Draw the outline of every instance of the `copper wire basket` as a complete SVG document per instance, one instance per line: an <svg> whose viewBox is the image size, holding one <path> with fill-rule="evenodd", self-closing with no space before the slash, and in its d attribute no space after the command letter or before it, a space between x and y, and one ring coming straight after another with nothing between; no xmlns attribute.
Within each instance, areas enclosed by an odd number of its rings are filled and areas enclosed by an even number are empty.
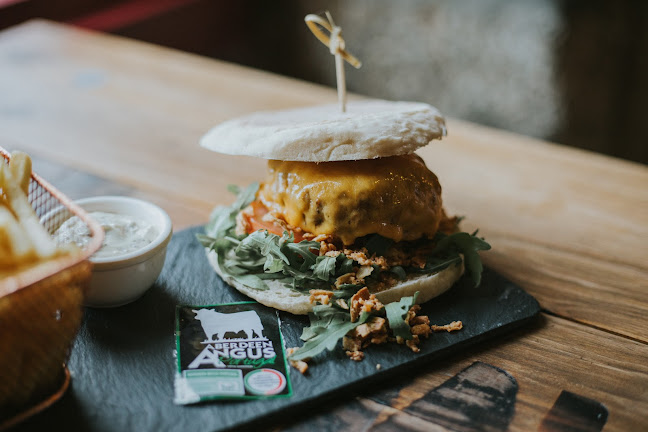
<svg viewBox="0 0 648 432"><path fill-rule="evenodd" d="M63 393L70 377L63 366L68 357L71 345L80 325L83 313L83 300L91 277L91 264L88 258L101 247L104 234L99 224L90 218L86 212L36 174L32 173L30 181L28 199L45 229L51 234L66 220L73 215L78 216L89 228L91 239L85 248L74 254L68 254L32 265L13 274L0 276L0 430L16 423L50 404ZM9 163L10 154L0 147L0 163Z"/></svg>

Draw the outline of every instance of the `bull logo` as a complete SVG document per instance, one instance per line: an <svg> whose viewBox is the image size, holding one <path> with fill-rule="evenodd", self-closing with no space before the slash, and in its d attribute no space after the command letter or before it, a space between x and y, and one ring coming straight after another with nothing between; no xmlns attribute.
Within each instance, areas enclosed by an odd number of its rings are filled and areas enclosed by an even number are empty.
<svg viewBox="0 0 648 432"><path fill-rule="evenodd" d="M230 313L220 313L210 309L200 309L198 310L192 310L196 315L195 319L199 320L207 338L205 342L209 343L224 339L224 335L229 332L235 333L244 332L247 339L254 339L255 334L257 339L262 339L267 340L263 334L263 326L259 317L255 311L246 311Z"/></svg>

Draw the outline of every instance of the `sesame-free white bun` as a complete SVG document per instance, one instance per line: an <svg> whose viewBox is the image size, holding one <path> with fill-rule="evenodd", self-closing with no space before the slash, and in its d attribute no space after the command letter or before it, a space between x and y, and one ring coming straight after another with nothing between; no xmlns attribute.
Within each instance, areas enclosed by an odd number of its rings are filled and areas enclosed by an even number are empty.
<svg viewBox="0 0 648 432"><path fill-rule="evenodd" d="M268 159L321 162L330 161L371 159L412 153L417 149L426 145L432 140L439 139L446 134L444 118L436 108L428 104L412 102L393 102L380 100L353 101L347 104L347 112L342 113L338 105L324 105L290 110L260 112L226 121L212 128L200 141L201 146L217 152L234 155L245 155Z"/></svg>
<svg viewBox="0 0 648 432"><path fill-rule="evenodd" d="M298 315L305 315L312 311L314 305L309 302L309 294L300 293L286 287L283 283L273 280L266 280L268 290L260 290L249 287L224 274L219 267L217 253L212 250L206 249L208 259L211 265L224 281L245 295L264 305ZM376 297L384 304L399 301L403 297L412 296L418 291L417 303L423 303L447 291L464 273L464 264L451 266L435 274L418 276L405 280L386 290L377 293Z"/></svg>

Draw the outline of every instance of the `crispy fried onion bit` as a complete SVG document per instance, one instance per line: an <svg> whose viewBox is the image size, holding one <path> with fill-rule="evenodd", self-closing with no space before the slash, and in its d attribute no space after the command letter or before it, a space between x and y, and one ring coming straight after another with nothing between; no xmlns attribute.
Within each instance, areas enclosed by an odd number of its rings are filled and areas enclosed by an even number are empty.
<svg viewBox="0 0 648 432"><path fill-rule="evenodd" d="M363 349L372 344L379 344L394 339L388 337L388 324L384 318L374 316L365 323L357 327L346 335L343 339L343 347L347 350L346 353L352 360L359 361L364 358ZM426 338L434 331L456 331L462 328L462 321L455 321L444 326L430 325L429 317L425 315L417 315L421 309L419 305L413 305L408 312L404 319L411 328L412 339L408 340L396 336L395 341L400 344L404 344L414 352L420 352L419 345L421 338Z"/></svg>
<svg viewBox="0 0 648 432"><path fill-rule="evenodd" d="M372 273L374 267L368 266L361 266L353 272L342 275L337 278L333 287L333 289L339 289L341 285L350 284L359 285L364 284L364 279ZM324 305L328 305L334 295L334 292L328 290L318 289L313 289L309 291L310 295L309 300L310 304L315 304L319 303ZM349 306L343 299L338 299L336 302L342 309L349 310ZM362 288L367 292L361 295L369 297L368 288ZM382 306L379 301L375 300L380 304L379 308L374 310L380 310ZM352 320L354 323L357 319L357 316L354 320L352 314Z"/></svg>
<svg viewBox="0 0 648 432"><path fill-rule="evenodd" d="M346 353L352 360L359 361L364 358L364 354L361 350L371 344L380 344L386 342L388 337L388 327L385 319L381 317L372 316L368 321L358 326L345 335L343 339L343 347L347 350ZM374 295L369 293L368 289L364 287L351 297L349 309L352 322L356 322L362 312L366 312L379 311L385 307Z"/></svg>
<svg viewBox="0 0 648 432"><path fill-rule="evenodd" d="M366 322L349 331L343 338L343 347L346 351L346 356L355 361L360 361L364 359L363 349L372 344L381 344L390 340L406 346L416 353L420 352L419 345L421 338L427 338L432 332L461 330L463 326L462 321L455 321L446 325L431 325L428 315L418 315L421 309L420 305L413 305L409 310L404 318L411 330L412 337L409 341L401 337L389 338L389 327L385 318L373 316ZM349 310L351 321L356 323L362 312L380 311L384 306L365 286L350 298L350 305L343 299L336 300L336 304L343 309ZM326 290L311 290L310 303L329 304L334 293ZM303 375L309 367L305 361L290 361L291 365L299 370ZM288 348L289 356L296 348Z"/></svg>
<svg viewBox="0 0 648 432"><path fill-rule="evenodd" d="M388 341L388 327L385 318L373 316L366 322L358 326L345 335L343 339L343 348L347 350L346 353L353 361L360 361L364 358L364 354L362 350L371 344L380 344Z"/></svg>
<svg viewBox="0 0 648 432"><path fill-rule="evenodd" d="M312 305L313 304L319 303L323 305L327 305L330 303L330 299L333 297L334 293L331 291L319 289L314 289L309 291L310 294L309 301Z"/></svg>
<svg viewBox="0 0 648 432"><path fill-rule="evenodd" d="M441 326L430 324L429 317L424 315L417 315L421 308L420 305L413 305L408 312L404 320L410 325L412 334L412 339L406 340L400 337L396 338L397 343L404 344L416 353L420 351L419 345L421 336L426 338L433 332L446 331L450 332L460 330L464 327L461 321L454 321L449 324Z"/></svg>
<svg viewBox="0 0 648 432"><path fill-rule="evenodd" d="M351 297L350 311L351 322L356 322L360 316L361 312L365 312L369 313L373 311L379 311L384 308L384 305L378 300L374 294L370 294L368 288L364 287Z"/></svg>
<svg viewBox="0 0 648 432"><path fill-rule="evenodd" d="M431 332L429 317L425 315L417 315L421 308L420 305L413 305L406 314L405 320L410 326L412 334L412 339L406 340L401 337L396 337L397 344L404 344L414 352L416 353L420 351L419 345L421 336L427 338Z"/></svg>
<svg viewBox="0 0 648 432"><path fill-rule="evenodd" d="M454 321L448 324L439 326L440 325L432 325L430 326L432 331L438 332L445 331L449 332L461 330L463 327L462 321Z"/></svg>
<svg viewBox="0 0 648 432"><path fill-rule="evenodd" d="M289 359L289 363L302 374L305 374L308 369L308 366L307 361L311 360L309 358L302 360L291 360ZM296 347L292 347L290 348L286 348L286 353L288 357L290 357L294 352L298 350L298 348Z"/></svg>

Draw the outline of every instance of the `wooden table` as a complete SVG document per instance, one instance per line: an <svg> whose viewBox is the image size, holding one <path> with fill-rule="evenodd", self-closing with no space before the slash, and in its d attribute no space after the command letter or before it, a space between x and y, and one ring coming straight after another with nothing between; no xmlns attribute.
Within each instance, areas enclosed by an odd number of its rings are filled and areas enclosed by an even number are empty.
<svg viewBox="0 0 648 432"><path fill-rule="evenodd" d="M406 408L473 362L480 361L505 369L518 381L519 391L510 431L536 431L563 389L602 403L610 411L605 431L638 431L648 423L648 169L644 166L450 119L448 138L420 150L429 167L440 177L444 190L444 202L451 213L466 215L464 230L478 228L494 248L483 256L486 265L523 287L539 300L544 312L536 324L386 383L381 393L367 392L326 404L314 414L276 425L278 429L379 430L433 428L433 418L415 416ZM72 198L103 194L124 194L147 199L168 210L176 230L206 222L212 206L231 202L225 186L230 183L245 185L260 178L265 161L212 153L198 146L198 140L213 124L248 112L336 102L336 93L332 89L125 39L87 32L44 21L33 21L0 33L0 146L27 151L36 159L35 170Z"/></svg>

